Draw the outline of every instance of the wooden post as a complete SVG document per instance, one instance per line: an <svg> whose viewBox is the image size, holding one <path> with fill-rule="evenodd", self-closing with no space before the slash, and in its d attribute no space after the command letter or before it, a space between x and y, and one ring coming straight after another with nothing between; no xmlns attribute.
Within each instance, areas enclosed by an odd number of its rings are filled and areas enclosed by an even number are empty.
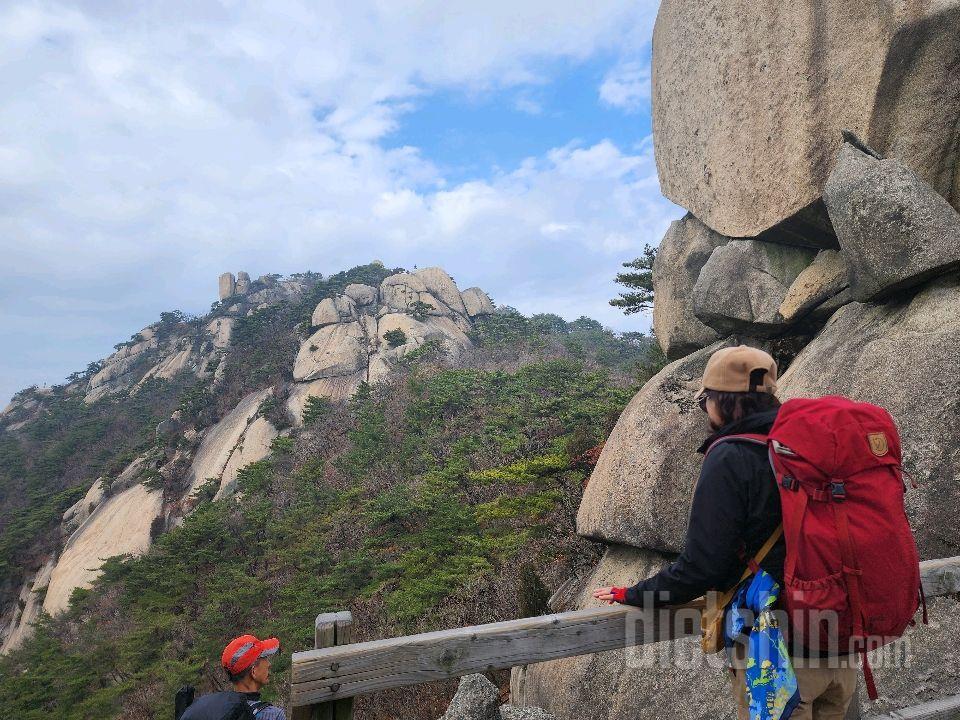
<svg viewBox="0 0 960 720"><path fill-rule="evenodd" d="M329 648L338 645L350 644L353 640L353 622L352 613L348 611L324 613L317 616L315 622L315 649ZM292 720L352 720L353 712L353 697L338 699L313 705L294 707L291 716Z"/></svg>

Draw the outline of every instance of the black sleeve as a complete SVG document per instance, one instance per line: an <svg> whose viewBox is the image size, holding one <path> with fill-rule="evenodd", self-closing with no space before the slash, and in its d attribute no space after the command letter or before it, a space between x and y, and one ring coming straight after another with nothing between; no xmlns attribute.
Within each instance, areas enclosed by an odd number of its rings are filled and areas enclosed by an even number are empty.
<svg viewBox="0 0 960 720"><path fill-rule="evenodd" d="M704 461L694 494L683 552L675 562L663 568L655 575L626 590L625 603L640 606L656 606L684 603L701 596L711 589L717 589L742 563L739 556L748 510L744 472L750 472L743 448L732 442L722 444L713 449Z"/></svg>

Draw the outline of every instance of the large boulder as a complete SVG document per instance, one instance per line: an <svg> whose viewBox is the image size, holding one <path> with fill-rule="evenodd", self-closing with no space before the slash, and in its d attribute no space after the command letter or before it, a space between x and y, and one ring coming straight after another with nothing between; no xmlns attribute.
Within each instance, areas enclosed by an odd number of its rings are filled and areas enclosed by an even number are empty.
<svg viewBox="0 0 960 720"><path fill-rule="evenodd" d="M843 255L838 250L828 249L818 253L811 264L802 271L791 285L777 311L785 322L792 322L805 316L812 311L825 305L828 301L842 293L849 285L849 268ZM846 293L843 302L850 302L850 294ZM831 307L831 312L837 307Z"/></svg>
<svg viewBox="0 0 960 720"><path fill-rule="evenodd" d="M499 707L499 690L491 681L481 674L475 674L462 677L458 685L458 689L440 720L500 720Z"/></svg>
<svg viewBox="0 0 960 720"><path fill-rule="evenodd" d="M616 720L624 718L669 717L679 720L709 720L734 717L734 705L730 692L728 672L720 667L721 655L704 657L696 637L682 640L579 656L514 668L511 674L511 703L540 706L561 720ZM610 585L631 585L659 570L670 558L651 551L611 545L592 573L582 581L574 601L568 609L584 609L601 605L591 595L592 588Z"/></svg>
<svg viewBox="0 0 960 720"><path fill-rule="evenodd" d="M336 323L347 322L357 318L356 304L350 296L343 295L333 298L326 298L317 305L312 315L311 321L312 327L320 327Z"/></svg>
<svg viewBox="0 0 960 720"><path fill-rule="evenodd" d="M302 345L295 360L293 374L296 381L305 381L323 378L352 375L367 366L367 338L361 322L351 322L326 325L310 336Z"/></svg>
<svg viewBox="0 0 960 720"><path fill-rule="evenodd" d="M764 337L783 335L791 330L791 324L786 322L778 311L789 289L800 274L814 259L816 251L812 249L767 242L752 239L731 241L716 248L701 270L692 291L692 309L697 318L722 334L741 332Z"/></svg>
<svg viewBox="0 0 960 720"><path fill-rule="evenodd" d="M452 311L461 315L467 314L461 294L454 281L442 268L436 267L417 269L414 274L422 280L430 293Z"/></svg>
<svg viewBox="0 0 960 720"><path fill-rule="evenodd" d="M378 292L377 288L363 284L354 283L346 286L343 294L352 299L357 306L368 306L377 302L378 298Z"/></svg>
<svg viewBox="0 0 960 720"><path fill-rule="evenodd" d="M219 299L222 301L236 294L236 280L233 274L229 272L219 275Z"/></svg>
<svg viewBox="0 0 960 720"><path fill-rule="evenodd" d="M692 307L693 289L701 270L715 249L726 243L731 239L713 231L689 213L682 218L673 222L659 245L653 268L653 284L654 292L653 325L655 336L668 359L677 359L719 340L718 332L701 321L694 315Z"/></svg>
<svg viewBox="0 0 960 720"><path fill-rule="evenodd" d="M960 511L960 374L957 367L960 356L960 275L953 274L932 282L912 297L881 304L852 303L838 310L817 336L798 355L778 382L781 399L837 394L880 405L890 411L901 433L905 469L919 481L921 487L907 491L905 502L923 559L960 555L960 535L957 531L957 518Z"/></svg>
<svg viewBox="0 0 960 720"><path fill-rule="evenodd" d="M467 314L472 318L481 316L494 314L495 310L493 303L487 294L479 288L473 287L462 291L461 295L465 308Z"/></svg>
<svg viewBox="0 0 960 720"><path fill-rule="evenodd" d="M788 220L796 227L785 241L828 247L832 244L818 201L833 164L840 129L851 128L882 152L897 156L956 207L960 204L956 127L960 118L960 0L921 3L905 0L878 3L856 0L782 2L746 0L662 0L653 35L652 94L655 153L662 192L718 232L733 237L755 237Z"/></svg>
<svg viewBox="0 0 960 720"><path fill-rule="evenodd" d="M877 299L949 271L960 266L960 216L954 208L902 162L892 159L882 159L848 142L843 144L835 167L826 184L824 198L842 249L850 264L852 296L859 300Z"/></svg>
<svg viewBox="0 0 960 720"><path fill-rule="evenodd" d="M432 314L437 314L443 312L444 306L436 297L429 292L425 283L419 276L409 273L399 273L388 277L381 283L379 292L382 305L381 312L406 312L412 305L418 301L431 306L428 312Z"/></svg>
<svg viewBox="0 0 960 720"><path fill-rule="evenodd" d="M702 460L696 451L709 432L707 417L698 407L694 399L708 358L714 351L739 343L733 338L728 338L671 363L648 381L626 407L609 437L584 492L577 516L577 533L594 539L678 553L682 548L692 495Z"/></svg>

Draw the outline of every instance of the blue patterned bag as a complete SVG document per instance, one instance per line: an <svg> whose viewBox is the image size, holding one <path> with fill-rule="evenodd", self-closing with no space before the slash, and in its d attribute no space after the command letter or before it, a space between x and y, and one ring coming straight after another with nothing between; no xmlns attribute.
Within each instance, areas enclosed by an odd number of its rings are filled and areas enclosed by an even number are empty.
<svg viewBox="0 0 960 720"><path fill-rule="evenodd" d="M800 701L797 679L791 663L782 630L773 611L780 592L780 586L767 572L759 570L748 585L741 586L728 607L725 624L724 638L728 656L733 662L734 638L743 634L749 623L750 627L747 643L746 678L751 720L786 720Z"/></svg>

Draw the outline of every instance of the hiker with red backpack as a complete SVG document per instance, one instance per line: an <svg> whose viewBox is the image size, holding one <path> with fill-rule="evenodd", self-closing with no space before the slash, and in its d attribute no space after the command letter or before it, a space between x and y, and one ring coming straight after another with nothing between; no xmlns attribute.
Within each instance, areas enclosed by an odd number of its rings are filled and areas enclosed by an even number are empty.
<svg viewBox="0 0 960 720"><path fill-rule="evenodd" d="M786 631L787 667L782 668L783 695L789 695L792 676L797 698L782 697L774 720L842 719L856 689L858 658L862 663L869 697L877 697L866 653L900 636L923 600L919 577L919 559L904 509L900 441L893 419L883 408L834 396L781 402L776 398L777 364L768 353L743 345L716 351L707 362L698 401L714 433L697 450L705 455L693 498L684 549L676 561L632 587L603 587L592 592L598 599L650 608L687 603L713 591L721 591L717 624L728 637L718 639L705 612L703 649L715 652L727 647L739 719L747 720L758 703L756 691L771 678L752 679L744 655L747 644L729 637L735 613L723 610L732 601L761 596L768 606L776 602L787 618L783 629L770 616L753 627ZM749 622L737 626L748 633ZM761 595L753 591L764 581Z"/></svg>

